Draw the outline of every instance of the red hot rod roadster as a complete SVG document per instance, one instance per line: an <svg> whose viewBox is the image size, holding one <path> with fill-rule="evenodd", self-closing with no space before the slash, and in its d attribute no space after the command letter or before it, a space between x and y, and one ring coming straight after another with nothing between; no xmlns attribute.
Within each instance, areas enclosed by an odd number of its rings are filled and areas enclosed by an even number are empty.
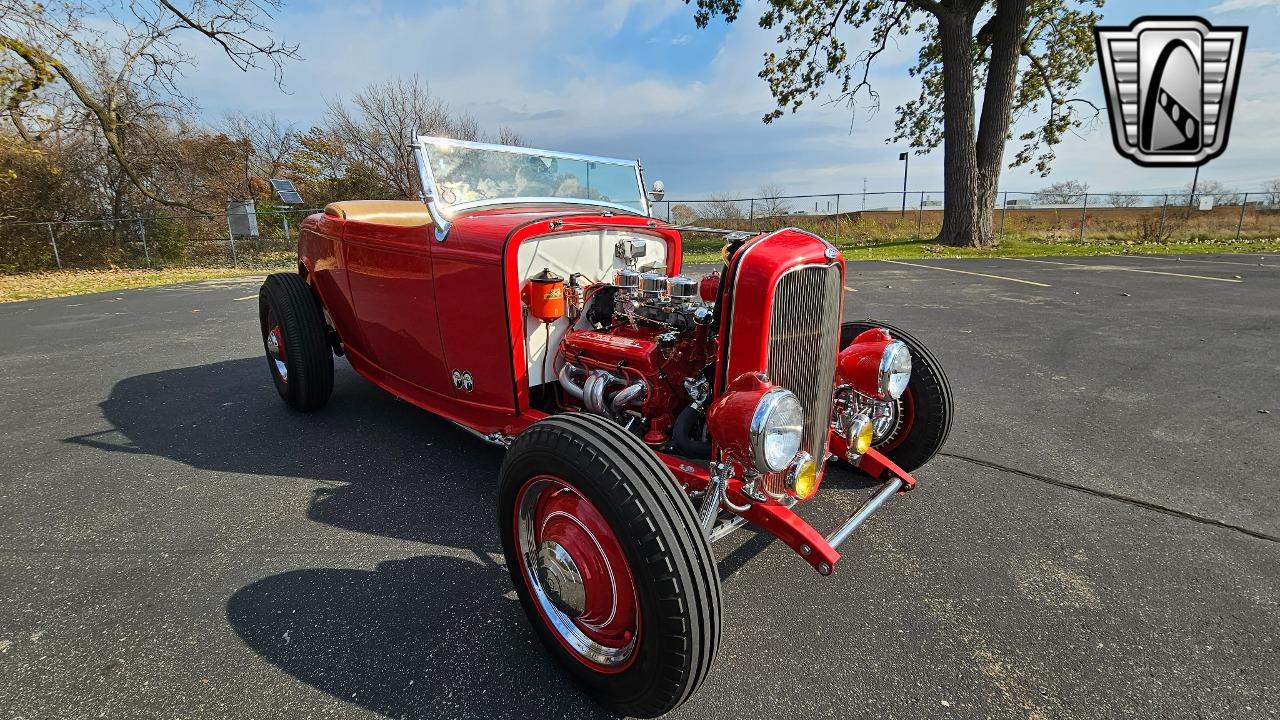
<svg viewBox="0 0 1280 720"><path fill-rule="evenodd" d="M497 516L503 549L520 601L549 652L593 698L617 712L655 716L684 703L707 676L721 637L720 582L711 544L748 522L786 543L821 575L834 573L844 541L885 501L916 486L910 472L930 459L945 442L952 416L950 390L942 368L924 346L902 330L874 322L842 322L845 264L837 247L801 229L756 233L678 227L650 216L650 201L638 162L423 137L415 139L423 201L341 201L306 219L300 231L297 272L269 275L260 294L260 324L270 372L281 398L300 412L324 406L333 388L333 354L343 355L358 373L391 393L504 447ZM844 463L884 483L842 526L824 535L796 514L797 505L814 497L830 462ZM723 267L696 279L682 273L682 230L723 234Z"/></svg>

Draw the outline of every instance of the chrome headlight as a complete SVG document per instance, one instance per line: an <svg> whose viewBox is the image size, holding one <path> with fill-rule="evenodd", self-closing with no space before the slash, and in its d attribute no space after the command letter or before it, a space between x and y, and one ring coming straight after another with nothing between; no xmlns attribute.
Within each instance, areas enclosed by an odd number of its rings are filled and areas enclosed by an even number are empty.
<svg viewBox="0 0 1280 720"><path fill-rule="evenodd" d="M905 390L910 380L912 365L910 353L906 345L900 341L894 340L886 345L879 365L878 378L879 392L893 399L899 398Z"/></svg>
<svg viewBox="0 0 1280 720"><path fill-rule="evenodd" d="M764 394L753 414L750 427L751 448L755 465L760 472L778 472L786 469L799 451L803 435L804 419L803 409L793 393L783 388L776 388Z"/></svg>

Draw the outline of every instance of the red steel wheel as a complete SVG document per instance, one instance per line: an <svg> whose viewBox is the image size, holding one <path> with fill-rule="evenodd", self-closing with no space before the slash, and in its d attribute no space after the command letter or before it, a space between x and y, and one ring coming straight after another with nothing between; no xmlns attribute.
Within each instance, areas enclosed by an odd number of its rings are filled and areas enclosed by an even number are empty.
<svg viewBox="0 0 1280 720"><path fill-rule="evenodd" d="M898 327L873 320L844 322L841 333L841 347L847 346L860 333L873 328L882 328L906 345L911 354L912 372L910 380L901 397L896 400L872 403L873 446L909 473L925 464L939 452L948 436L953 416L951 387L941 364L920 340Z"/></svg>
<svg viewBox="0 0 1280 720"><path fill-rule="evenodd" d="M592 502L561 479L546 475L531 478L518 493L515 509L516 537L524 579L542 616L563 646L581 661L601 672L617 672L629 665L640 637L635 581L617 538Z"/></svg>
<svg viewBox="0 0 1280 720"><path fill-rule="evenodd" d="M516 438L505 457L501 473L498 518L506 562L523 607L543 645L565 671L594 701L623 716L655 717L683 704L707 677L717 652L721 627L720 582L713 554L686 495L663 463L641 440L610 420L583 412L551 416L534 424Z"/></svg>

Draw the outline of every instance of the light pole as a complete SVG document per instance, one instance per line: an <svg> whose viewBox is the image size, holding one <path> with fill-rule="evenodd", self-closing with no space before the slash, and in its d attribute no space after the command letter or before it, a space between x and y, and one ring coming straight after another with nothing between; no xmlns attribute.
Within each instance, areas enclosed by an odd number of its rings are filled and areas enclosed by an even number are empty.
<svg viewBox="0 0 1280 720"><path fill-rule="evenodd" d="M905 210L907 194L907 188L909 161L909 152L900 152L899 159L904 162L904 175L902 201L901 216L905 217Z"/></svg>
<svg viewBox="0 0 1280 720"><path fill-rule="evenodd" d="M1196 167L1188 198L1188 207L1192 207L1196 201L1196 197L1195 195L1198 183L1199 166Z"/></svg>

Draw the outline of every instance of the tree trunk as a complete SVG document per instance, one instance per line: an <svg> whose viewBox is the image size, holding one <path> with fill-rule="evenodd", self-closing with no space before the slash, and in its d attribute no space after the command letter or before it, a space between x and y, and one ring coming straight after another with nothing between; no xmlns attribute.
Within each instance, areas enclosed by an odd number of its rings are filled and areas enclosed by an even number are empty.
<svg viewBox="0 0 1280 720"><path fill-rule="evenodd" d="M938 15L938 28L942 51L944 98L944 216L937 242L954 246L979 246L990 237L990 217L986 218L987 236L982 236L977 209L978 167L976 153L973 35L974 13L960 10Z"/></svg>
<svg viewBox="0 0 1280 720"><path fill-rule="evenodd" d="M993 217L1005 145L1008 137L1021 48L1026 27L1027 0L999 0L990 25L992 29L990 60L976 145L977 179L975 190L975 210L979 227L974 246L987 247L994 245Z"/></svg>

